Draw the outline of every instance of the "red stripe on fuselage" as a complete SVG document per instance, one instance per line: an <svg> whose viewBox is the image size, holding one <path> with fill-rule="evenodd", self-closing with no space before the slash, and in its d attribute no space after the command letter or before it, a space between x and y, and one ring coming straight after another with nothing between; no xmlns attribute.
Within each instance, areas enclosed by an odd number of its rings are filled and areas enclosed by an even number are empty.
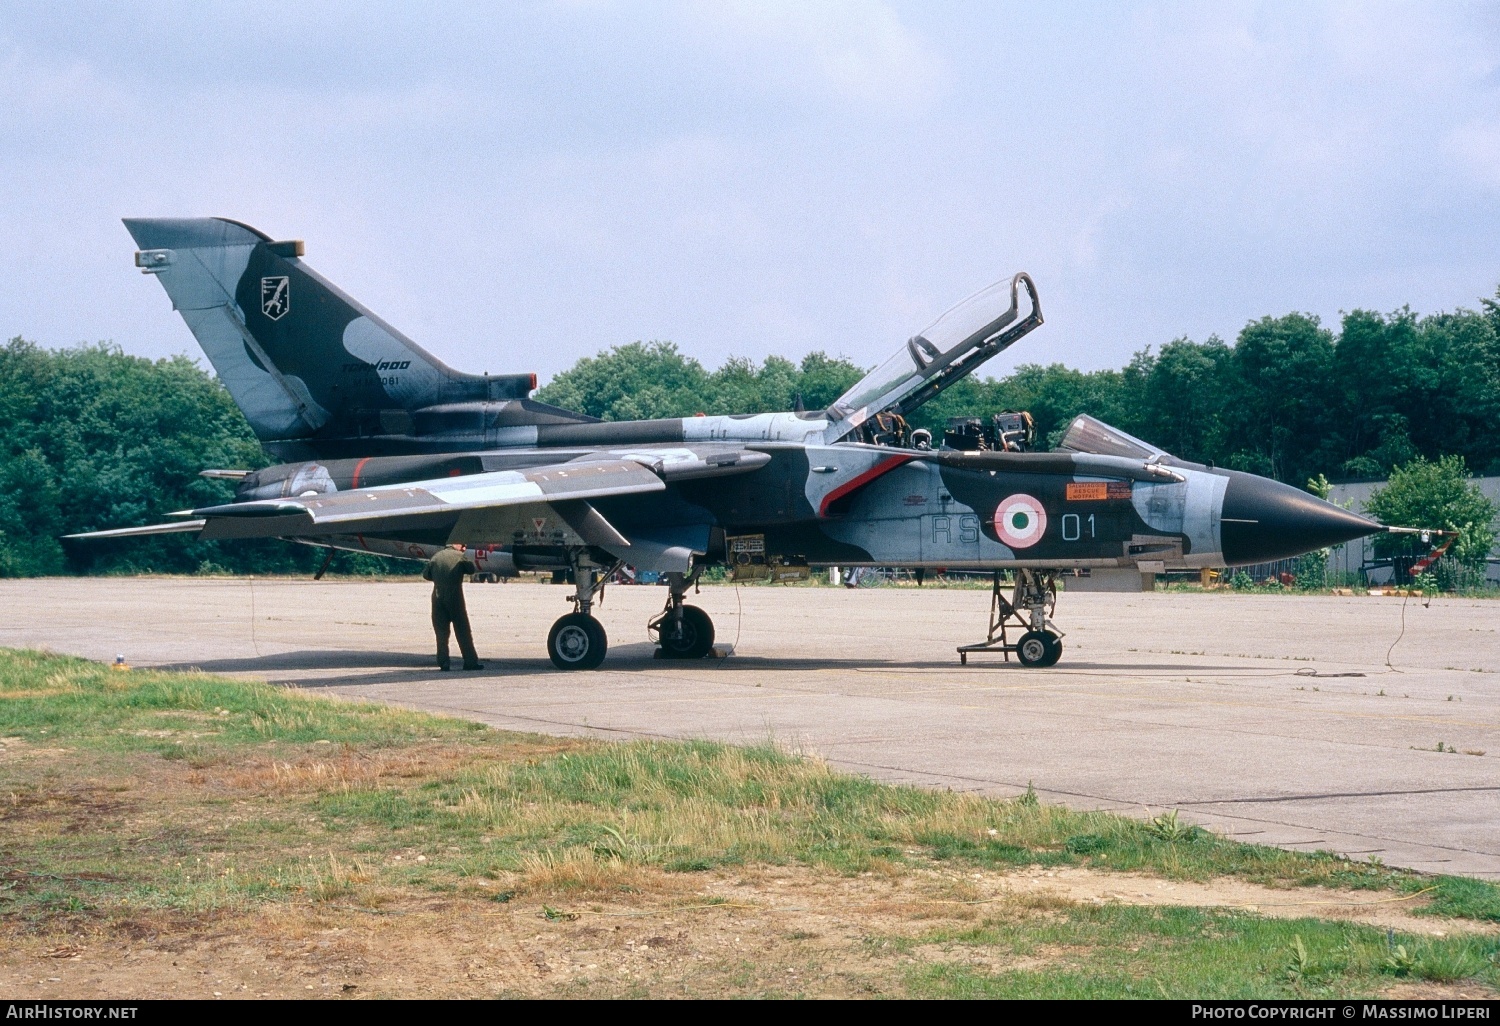
<svg viewBox="0 0 1500 1026"><path fill-rule="evenodd" d="M884 459L866 471L829 492L820 503L819 516L825 518L831 505L889 471L917 457L908 455L896 455Z"/></svg>
<svg viewBox="0 0 1500 1026"><path fill-rule="evenodd" d="M359 460L353 472L351 484L351 489L358 489L360 477L364 467L371 457L366 457Z"/></svg>

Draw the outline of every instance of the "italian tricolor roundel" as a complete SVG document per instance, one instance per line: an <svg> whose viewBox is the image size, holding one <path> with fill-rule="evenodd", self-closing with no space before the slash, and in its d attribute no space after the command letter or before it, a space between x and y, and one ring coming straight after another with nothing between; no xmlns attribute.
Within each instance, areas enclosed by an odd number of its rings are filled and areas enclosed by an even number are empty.
<svg viewBox="0 0 1500 1026"><path fill-rule="evenodd" d="M1000 540L1013 549L1024 549L1037 543L1045 533L1047 521L1046 513L1041 503L1032 496L1023 493L1009 496L1001 502L997 508L995 519L996 531Z"/></svg>

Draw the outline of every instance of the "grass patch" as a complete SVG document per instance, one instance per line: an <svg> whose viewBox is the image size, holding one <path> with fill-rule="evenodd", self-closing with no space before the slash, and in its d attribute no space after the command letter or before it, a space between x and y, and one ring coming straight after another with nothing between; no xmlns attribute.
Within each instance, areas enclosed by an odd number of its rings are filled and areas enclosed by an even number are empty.
<svg viewBox="0 0 1500 1026"><path fill-rule="evenodd" d="M1414 879L1403 882L1406 889L1430 888L1430 903L1425 910L1435 915L1500 922L1500 887L1486 881L1462 877L1443 876L1430 880Z"/></svg>
<svg viewBox="0 0 1500 1026"><path fill-rule="evenodd" d="M1386 933L1364 926L1307 919L1281 920L1189 908L1078 906L1041 921L1033 919L992 920L979 927L960 931L947 930L904 941L906 946L937 946L946 952L907 974L913 996L935 997L1154 998L1239 999L1350 997L1375 993L1399 979L1443 983L1465 980L1495 980L1500 939L1468 937L1393 941ZM964 958L967 953L982 949L1001 966L980 968Z"/></svg>
<svg viewBox="0 0 1500 1026"><path fill-rule="evenodd" d="M92 750L131 752L149 751L169 757L183 757L181 749L203 757L216 750L270 742L289 744L328 743L378 746L475 736L487 730L480 724L411 713L379 705L320 701L283 689L195 673L119 672L88 661L33 652L0 650L0 732L32 741L65 738L70 745Z"/></svg>
<svg viewBox="0 0 1500 1026"><path fill-rule="evenodd" d="M686 893L702 875L783 867L833 880L888 879L915 872L1079 866L1199 881L1228 876L1276 886L1323 885L1426 894L1432 914L1500 921L1500 888L1478 880L1423 877L1381 866L1231 842L1163 815L1149 822L1040 804L1033 794L1009 801L880 784L768 746L648 741L617 744L506 733L474 723L193 673L119 672L84 660L0 649L0 925L33 934L153 922L200 922L205 914L322 907L379 910L417 895L470 897L507 914L530 900L560 915L602 899L640 897L670 878ZM1046 956L1048 971L983 969L942 958L908 971L903 993L957 996L1136 994L1159 973L1173 996L1367 991L1375 979L1494 979L1496 954L1489 940L1428 941L1308 921L1303 925L1184 909L1067 906L930 936L923 944ZM1293 978L1282 972L1295 935L1305 946Z"/></svg>
<svg viewBox="0 0 1500 1026"><path fill-rule="evenodd" d="M358 850L402 879L531 876L561 887L572 875L590 887L599 877L586 864L615 863L688 873L749 864L801 864L848 875L915 861L989 867L1088 865L1199 881L1227 875L1276 885L1321 885L1403 891L1434 887L1432 911L1443 915L1500 920L1500 888L1479 880L1423 877L1324 853L1307 854L1228 841L1164 815L1147 822L1041 804L1028 797L1007 801L877 783L768 746L736 747L713 743L645 741L621 744L561 740L493 731L479 724L192 673L118 672L86 661L28 652L0 652L0 731L18 752L64 744L68 758L33 757L1 763L10 796L6 819L45 816L57 830L31 834L46 865L61 864L76 877L91 850L102 865L121 835L94 829L115 820L137 825L138 856L170 860L209 845L223 862L260 852L257 880L244 885L261 897L305 873L280 853L325 860L329 843ZM118 782L166 773L178 799L193 803L204 820L192 839L163 825L148 806L126 801Z"/></svg>

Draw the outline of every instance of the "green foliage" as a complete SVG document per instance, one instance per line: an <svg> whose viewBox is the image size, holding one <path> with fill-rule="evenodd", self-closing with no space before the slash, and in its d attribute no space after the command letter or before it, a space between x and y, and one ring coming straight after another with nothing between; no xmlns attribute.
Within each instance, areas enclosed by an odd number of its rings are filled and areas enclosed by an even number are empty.
<svg viewBox="0 0 1500 1026"><path fill-rule="evenodd" d="M1295 587L1300 590L1307 590L1321 588L1327 585L1327 569L1330 549L1322 549L1304 554L1298 558L1294 572Z"/></svg>
<svg viewBox="0 0 1500 1026"><path fill-rule="evenodd" d="M1039 439L1053 444L1073 417L1085 412L1113 423L1125 423L1123 376L1119 371L1080 372L1056 363L1047 367L1028 363L1001 380L965 379L917 411L913 418L913 426L929 428L939 437L950 416L986 416L1002 410L1029 410L1035 419Z"/></svg>
<svg viewBox="0 0 1500 1026"><path fill-rule="evenodd" d="M915 413L912 424L940 433L950 416L986 416L1007 408L1031 411L1043 443L1055 444L1071 418L1086 412L1188 459L1275 476L1324 495L1329 475L1380 477L1401 468L1384 493L1390 522L1462 530L1452 565L1436 569L1440 585L1467 586L1492 535L1482 499L1459 487L1451 468L1500 471L1500 295L1481 308L1420 317L1405 309L1387 315L1357 310L1344 315L1336 333L1306 313L1261 318L1246 325L1232 345L1214 336L1201 343L1183 337L1136 354L1124 369L1087 371L1028 363L1002 379L967 378ZM150 362L102 345L50 352L16 337L0 350L0 576L90 572L308 572L318 563L319 551L276 542L206 542L177 535L77 546L57 540L65 533L159 522L172 511L229 499L230 485L196 476L207 467L255 468L268 462L229 396L213 377L184 356ZM538 399L608 420L788 410L801 398L805 410L822 410L859 378L862 370L847 359L814 352L797 363L774 355L759 363L737 357L711 372L668 341L624 344L580 360L538 392ZM333 572L374 573L405 569L399 563L340 553ZM1384 548L1415 547L1420 542L1392 537L1376 540ZM1312 581L1317 569L1309 564L1297 576ZM1402 498L1425 488L1428 500Z"/></svg>
<svg viewBox="0 0 1500 1026"><path fill-rule="evenodd" d="M1497 975L1491 955L1499 945L1490 937L1417 938L1353 924L1305 919L1272 919L1218 910L1108 904L1059 908L1042 920L995 914L968 928L939 927L919 936L892 936L885 944L946 952L944 961L913 963L906 978L914 996L977 998L1176 998L1211 999L1368 997L1384 993L1398 977L1443 982L1472 979L1477 989L1494 985Z"/></svg>
<svg viewBox="0 0 1500 1026"><path fill-rule="evenodd" d="M121 751L151 751L180 758L189 738L205 749L276 743L391 744L437 738L464 738L485 732L482 724L425 716L374 703L314 703L290 690L196 673L121 672L86 660L27 651L0 650L0 735L34 739L65 736L87 747Z"/></svg>
<svg viewBox="0 0 1500 1026"><path fill-rule="evenodd" d="M1107 838L1091 834L1072 836L1066 840L1064 847L1067 852L1080 855L1095 855L1103 852L1107 852L1111 845Z"/></svg>
<svg viewBox="0 0 1500 1026"><path fill-rule="evenodd" d="M1214 335L1202 343L1183 338L1140 352L1121 370L1080 371L1060 365L1025 364L1003 379L967 378L914 413L913 425L940 433L950 417L986 416L1009 408L1030 410L1043 443L1055 444L1072 418L1086 412L1185 458L1307 483L1316 495L1327 487L1327 475L1380 477L1417 456L1433 459L1456 454L1481 471L1500 466L1500 297L1482 309L1419 317L1404 309L1388 315L1356 310L1344 316L1337 333L1306 313L1262 318L1245 326L1232 346ZM799 392L808 410L822 409L860 376L850 361L812 353L798 366L774 356L759 365L737 358L711 373L666 342L636 342L581 360L539 392L540 399L610 420L790 409Z"/></svg>
<svg viewBox="0 0 1500 1026"><path fill-rule="evenodd" d="M1322 327L1315 316L1290 314L1280 318L1264 318L1249 325L1241 332L1233 354L1239 394L1227 418L1234 429L1236 451L1230 456L1229 463L1285 480L1304 476L1299 450L1306 440L1320 440L1326 435L1333 411L1327 403L1317 401L1316 390L1328 383L1336 346L1333 333Z"/></svg>
<svg viewBox="0 0 1500 1026"><path fill-rule="evenodd" d="M1481 880L1424 877L1333 856L1242 844L1206 833L1170 841L1147 823L1103 812L881 784L766 746L742 748L700 741L615 743L518 735L469 722L198 673L115 671L100 664L42 653L0 650L0 736L23 755L0 763L0 785L11 809L0 910L12 923L98 932L153 916L200 920L280 903L304 908L332 903L377 913L399 887L409 902L459 889L557 925L585 917L597 897L635 892L644 866L679 873L785 863L834 873L950 869L1088 865L1092 871L1208 881L1226 875L1289 887L1318 884L1430 898L1429 914L1500 918L1500 886ZM1500 983L1500 939L1490 935L1422 938L1345 923L1262 917L1245 910L1076 903L1046 895L957 893L967 915L945 922L920 911L879 946L939 953L902 964L914 996L1146 996L1247 997L1370 994L1399 979ZM642 912L677 901L676 896L635 896Z"/></svg>
<svg viewBox="0 0 1500 1026"><path fill-rule="evenodd" d="M1392 944L1381 968L1392 975L1401 976L1411 975L1419 966L1418 959L1408 951L1404 944Z"/></svg>
<svg viewBox="0 0 1500 1026"><path fill-rule="evenodd" d="M1443 556L1435 562L1428 573L1435 583L1436 590L1446 592L1479 591L1488 587L1486 579L1486 565L1481 560L1466 564L1454 558Z"/></svg>
<svg viewBox="0 0 1500 1026"><path fill-rule="evenodd" d="M1500 887L1464 877L1443 876L1438 878L1430 892L1431 898L1427 911L1434 915L1460 917L1500 922ZM1433 885L1423 883L1424 890Z"/></svg>
<svg viewBox="0 0 1500 1026"><path fill-rule="evenodd" d="M805 410L825 410L836 399L856 383L863 374L863 370L843 357L831 358L821 351L805 355L800 365L800 379L797 386L801 393Z"/></svg>
<svg viewBox="0 0 1500 1026"><path fill-rule="evenodd" d="M579 361L537 393L537 399L606 420L624 420L689 416L700 409L708 375L696 360L683 356L671 342L635 342Z"/></svg>
<svg viewBox="0 0 1500 1026"><path fill-rule="evenodd" d="M13 575L53 574L73 570L190 569L207 560L221 562L217 546L151 538L139 544L66 550L57 537L67 532L158 521L171 511L229 498L225 483L196 478L200 468L264 462L259 449L226 393L186 357L154 362L127 356L105 345L49 353L16 337L0 349L0 571Z"/></svg>
<svg viewBox="0 0 1500 1026"><path fill-rule="evenodd" d="M807 410L824 408L861 377L862 370L843 358L834 359L821 352L809 354L797 365L782 357L770 356L758 367L748 358L732 358L712 374L669 342L632 342L578 361L537 393L539 400L610 421L633 420L713 414L776 412L793 409L799 395Z"/></svg>
<svg viewBox="0 0 1500 1026"><path fill-rule="evenodd" d="M181 356L154 361L124 355L118 348L102 345L50 352L16 337L0 347L0 576L30 576L77 572L306 572L316 565L318 550L277 542L210 542L172 535L108 543L68 543L58 540L62 534L162 522L174 511L230 500L233 488L225 481L200 478L197 472L207 468L257 468L269 462L228 393L193 361ZM347 572L362 565L354 554L335 561L334 572ZM377 566L401 566L382 560Z"/></svg>
<svg viewBox="0 0 1500 1026"><path fill-rule="evenodd" d="M1187 459L1208 463L1222 457L1230 440L1225 433L1231 428L1225 417L1229 396L1234 392L1236 352L1214 335L1201 345L1182 337L1164 346L1154 358L1148 351L1138 353L1126 370L1125 380L1134 385L1132 401L1136 414L1131 426L1151 439L1152 443Z"/></svg>
<svg viewBox="0 0 1500 1026"><path fill-rule="evenodd" d="M1481 567L1494 543L1496 507L1476 486L1469 484L1464 460L1458 456L1446 456L1433 462L1420 457L1396 469L1385 486L1374 491L1366 505L1366 511L1384 524L1458 532L1458 537L1447 554L1464 566ZM1418 535L1389 534L1375 537L1376 551L1382 555L1421 555L1435 542L1423 543Z"/></svg>
<svg viewBox="0 0 1500 1026"><path fill-rule="evenodd" d="M1309 952L1301 936L1297 933L1289 946L1289 957L1286 973L1287 978L1294 983L1309 983L1326 974L1326 970L1316 962Z"/></svg>
<svg viewBox="0 0 1500 1026"><path fill-rule="evenodd" d="M1195 841L1205 836L1205 832L1198 826L1180 821L1178 810L1171 810L1153 818L1148 825L1148 829L1155 837L1170 843Z"/></svg>
<svg viewBox="0 0 1500 1026"><path fill-rule="evenodd" d="M1213 336L1201 344L1184 338L1138 353L1123 371L1081 372L1060 366L1021 366L1005 380L962 382L917 414L922 425L938 429L949 416L980 416L1006 409L1029 409L1036 418L1040 437L1054 445L1071 417L1087 412L1185 458L1272 476L1288 482L1327 480L1325 475L1379 477L1417 456L1459 455L1478 471L1500 472L1500 293L1485 302L1482 314L1466 310L1419 318L1406 309L1387 315L1357 310L1344 316L1337 334L1303 313L1248 323L1232 346Z"/></svg>

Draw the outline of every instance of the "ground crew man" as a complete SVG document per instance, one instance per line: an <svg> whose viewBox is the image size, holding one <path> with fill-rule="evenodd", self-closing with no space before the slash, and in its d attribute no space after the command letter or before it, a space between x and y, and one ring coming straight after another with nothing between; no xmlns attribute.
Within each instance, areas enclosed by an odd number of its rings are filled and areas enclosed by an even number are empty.
<svg viewBox="0 0 1500 1026"><path fill-rule="evenodd" d="M464 576L477 572L477 566L468 558L464 544L455 544L437 551L424 569L423 578L432 582L431 612L436 641L437 664L440 671L450 671L449 634L451 625L463 657L463 670L481 670L484 666L478 660L473 643L463 592Z"/></svg>

